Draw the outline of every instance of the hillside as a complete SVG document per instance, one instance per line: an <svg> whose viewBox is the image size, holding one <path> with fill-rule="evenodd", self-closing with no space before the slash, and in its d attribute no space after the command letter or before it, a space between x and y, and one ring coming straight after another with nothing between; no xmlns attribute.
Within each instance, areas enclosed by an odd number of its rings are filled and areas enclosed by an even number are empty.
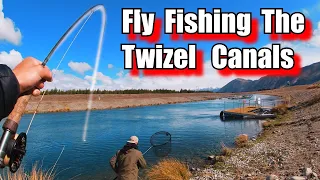
<svg viewBox="0 0 320 180"><path fill-rule="evenodd" d="M255 91L278 88L290 85L292 86L296 85L300 85L311 84L316 82L320 80L320 62L319 62L306 66L302 69L302 73L297 77L279 77L265 76L257 80L247 80L239 78L233 80L220 89L219 92L244 92Z"/></svg>

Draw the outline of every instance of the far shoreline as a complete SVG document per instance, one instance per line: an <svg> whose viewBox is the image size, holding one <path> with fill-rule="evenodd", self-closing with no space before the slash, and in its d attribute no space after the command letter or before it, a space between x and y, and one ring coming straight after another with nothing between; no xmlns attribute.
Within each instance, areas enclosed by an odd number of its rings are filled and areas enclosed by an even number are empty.
<svg viewBox="0 0 320 180"><path fill-rule="evenodd" d="M94 94L93 96L92 111L99 110L106 110L117 109L130 108L151 106L155 106L169 104L178 104L183 103L204 101L208 100L212 100L229 97L236 94L228 93L163 93L155 94L157 93L151 94ZM72 94L68 95L45 95L43 99L38 108L37 113L47 113L70 112L79 112L87 110L88 94ZM28 104L26 109L25 114L33 114L41 97L33 97Z"/></svg>
<svg viewBox="0 0 320 180"><path fill-rule="evenodd" d="M130 108L161 105L170 104L178 104L183 103L204 101L208 100L212 100L234 96L240 95L257 94L277 96L281 99L288 94L286 92L293 89L300 90L298 89L303 89L307 86L292 86L294 87L289 87L271 90L258 91L252 92L230 93L209 93L205 92L197 93L155 93L133 94L94 94L93 96L92 111L99 110L106 110L117 109ZM89 94L69 94L67 95L45 95L43 99L38 108L37 113L47 113L70 112L77 112L86 111L88 102ZM26 108L25 114L32 114L36 109L38 103L41 97L32 97Z"/></svg>
<svg viewBox="0 0 320 180"><path fill-rule="evenodd" d="M213 98L215 99L211 99L195 100L187 101L175 102L161 103L155 104L137 105L128 106L118 107L111 107L98 109L96 108L92 108L91 111L111 110L116 109L136 108L143 107L158 106L162 105L177 104L189 103L196 102L206 101L219 99L221 98ZM59 109L55 111L52 110L36 112L39 113L43 114L52 113L56 113L73 112L80 112L87 111L87 109L76 109L72 110L68 109ZM25 114L33 114L34 112L34 110L27 110L26 109Z"/></svg>

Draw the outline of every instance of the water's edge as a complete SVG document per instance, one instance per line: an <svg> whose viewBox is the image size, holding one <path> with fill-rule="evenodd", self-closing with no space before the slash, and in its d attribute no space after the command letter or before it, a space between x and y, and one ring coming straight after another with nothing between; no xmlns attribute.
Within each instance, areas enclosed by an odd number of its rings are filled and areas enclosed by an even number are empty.
<svg viewBox="0 0 320 180"><path fill-rule="evenodd" d="M107 110L97 110L92 112L88 130L88 138L86 142L82 142L82 128L84 121L85 111L73 112L48 113L36 115L35 120L28 135L27 153L23 163L26 167L26 171L29 171L34 163L38 161L42 166L44 170L50 168L55 161L61 151L62 147L65 146L63 154L57 165L57 170L60 171L67 168L71 168L70 170L60 173L58 179L67 179L82 173L80 179L86 179L94 177L94 179L109 179L105 177L115 176L108 163L111 157L118 149L122 147L130 135L136 135L140 138L139 149L143 152L150 147L150 136L154 133L160 131L169 131L172 135L172 148L169 157L185 160L203 159L209 155L212 155L220 149L220 142L224 142L228 146L232 146L237 135L244 133L249 135L249 137L255 136L261 132L261 121L257 120L247 120L221 121L219 116L220 110L232 108L242 100L233 103L233 100L215 98L211 100L190 101L186 103L178 103L174 104L170 103L157 106L146 106L130 108L122 108ZM149 165L156 163L160 158L155 156L155 152L153 150L144 155ZM22 119L19 129L20 131L26 129L31 118L31 114L26 114ZM272 96L265 96L266 99Z"/></svg>

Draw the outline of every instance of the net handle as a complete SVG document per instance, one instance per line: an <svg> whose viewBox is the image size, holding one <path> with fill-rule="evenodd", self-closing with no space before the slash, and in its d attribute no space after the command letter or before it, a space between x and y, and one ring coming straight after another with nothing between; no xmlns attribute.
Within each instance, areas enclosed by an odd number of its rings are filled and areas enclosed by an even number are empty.
<svg viewBox="0 0 320 180"><path fill-rule="evenodd" d="M154 147L155 146L151 146L141 155L145 155L148 151Z"/></svg>

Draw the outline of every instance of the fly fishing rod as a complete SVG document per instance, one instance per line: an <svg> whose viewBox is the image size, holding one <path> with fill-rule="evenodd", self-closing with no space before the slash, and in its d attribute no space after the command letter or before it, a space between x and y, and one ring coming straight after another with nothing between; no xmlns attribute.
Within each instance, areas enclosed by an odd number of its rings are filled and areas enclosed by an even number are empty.
<svg viewBox="0 0 320 180"><path fill-rule="evenodd" d="M14 173L18 170L21 164L22 160L26 153L27 134L23 132L19 134L16 134L21 118L25 111L25 109L32 95L23 95L18 98L16 103L12 112L11 112L3 125L3 133L0 142L0 168L4 168L4 167L8 166L11 172ZM49 61L51 57L58 48L75 29L82 21L85 17L90 17L93 12L99 10L103 13L103 17L105 17L105 9L103 5L97 5L92 7L76 20L62 36L51 50L45 59L42 63L42 66L46 66L47 62ZM100 36L104 34L104 28L105 22L102 22L103 27L100 33ZM97 53L97 57L100 57L100 48ZM99 40L99 46L102 45L102 39ZM61 60L59 64L60 66Z"/></svg>

